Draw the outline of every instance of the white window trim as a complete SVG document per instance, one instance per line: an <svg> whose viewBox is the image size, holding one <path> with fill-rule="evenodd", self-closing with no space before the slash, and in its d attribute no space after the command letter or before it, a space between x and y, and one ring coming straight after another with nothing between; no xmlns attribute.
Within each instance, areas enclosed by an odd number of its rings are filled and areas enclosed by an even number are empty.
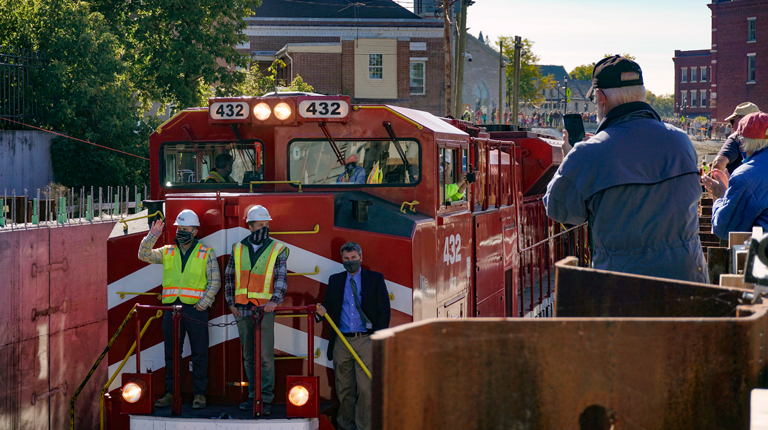
<svg viewBox="0 0 768 430"><path fill-rule="evenodd" d="M748 19L747 17L748 25L748 39L749 37L749 22L751 21L755 22L755 39L753 40L747 40L747 43L756 43L756 17L749 17Z"/></svg>
<svg viewBox="0 0 768 430"><path fill-rule="evenodd" d="M370 80L382 81L384 78L384 54L382 53L368 53L368 60L367 71L368 69L367 79ZM371 55L381 55L381 66L372 66L370 65L370 61ZM381 78L371 78L371 67L381 67Z"/></svg>
<svg viewBox="0 0 768 430"><path fill-rule="evenodd" d="M686 67L682 67L681 76L681 83L688 83L688 68Z"/></svg>
<svg viewBox="0 0 768 430"><path fill-rule="evenodd" d="M707 90L700 90L700 107L705 108L707 107L706 103L707 97Z"/></svg>
<svg viewBox="0 0 768 430"><path fill-rule="evenodd" d="M747 75L747 84L754 84L756 83L756 79L752 80L749 80ZM747 58L751 57L756 58L756 53L748 53L747 56ZM747 69L747 73L749 73L749 62L748 60ZM756 74L756 64L755 65L755 76ZM756 59L755 62L756 63Z"/></svg>
<svg viewBox="0 0 768 430"><path fill-rule="evenodd" d="M423 60L412 58L409 64L409 95L426 95L426 58ZM410 81L410 69L412 63L419 63L423 64L423 74L422 93L415 93L411 92Z"/></svg>
<svg viewBox="0 0 768 430"><path fill-rule="evenodd" d="M691 67L691 77L690 75L691 80L688 82L693 83L694 83L698 82L698 71L697 67L693 66L695 67Z"/></svg>
<svg viewBox="0 0 768 430"><path fill-rule="evenodd" d="M412 62L426 62L428 61L428 57L411 57L410 60Z"/></svg>
<svg viewBox="0 0 768 430"><path fill-rule="evenodd" d="M708 67L706 66L701 66L700 69L700 78L701 82L706 82L708 77ZM703 75L702 73L703 70Z"/></svg>

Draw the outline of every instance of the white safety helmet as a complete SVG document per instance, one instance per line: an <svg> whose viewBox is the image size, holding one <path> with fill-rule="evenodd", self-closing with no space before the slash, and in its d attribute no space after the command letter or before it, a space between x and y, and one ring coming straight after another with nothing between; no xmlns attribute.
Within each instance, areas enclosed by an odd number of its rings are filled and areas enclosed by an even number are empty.
<svg viewBox="0 0 768 430"><path fill-rule="evenodd" d="M200 226L199 219L195 212L191 210L186 209L186 210L181 211L178 215L174 224L176 226L189 226L198 227Z"/></svg>
<svg viewBox="0 0 768 430"><path fill-rule="evenodd" d="M260 205L258 205L253 207L249 210L247 215L246 222L259 221L271 221L272 219L267 209Z"/></svg>

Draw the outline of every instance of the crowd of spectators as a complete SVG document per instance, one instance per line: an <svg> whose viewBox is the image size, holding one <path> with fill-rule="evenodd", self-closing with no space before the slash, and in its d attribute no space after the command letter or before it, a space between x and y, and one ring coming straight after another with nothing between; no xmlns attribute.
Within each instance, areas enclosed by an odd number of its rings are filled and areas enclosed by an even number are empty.
<svg viewBox="0 0 768 430"><path fill-rule="evenodd" d="M713 123L709 121L697 121L692 119L671 118L663 120L685 131L692 137L698 137L701 139L721 141L726 139L733 131L731 124L727 122L719 122Z"/></svg>
<svg viewBox="0 0 768 430"><path fill-rule="evenodd" d="M531 115L526 115L522 113L518 113L518 124L530 127L556 127L563 126L563 114L561 110L552 110L548 111L534 111ZM462 119L477 124L497 124L497 112L495 106L489 114L481 108L472 113L468 108L463 112ZM584 122L593 123L597 123L597 114L594 112L583 112L581 115ZM501 124L512 124L512 114L506 110L502 113ZM575 112L566 112L570 114Z"/></svg>

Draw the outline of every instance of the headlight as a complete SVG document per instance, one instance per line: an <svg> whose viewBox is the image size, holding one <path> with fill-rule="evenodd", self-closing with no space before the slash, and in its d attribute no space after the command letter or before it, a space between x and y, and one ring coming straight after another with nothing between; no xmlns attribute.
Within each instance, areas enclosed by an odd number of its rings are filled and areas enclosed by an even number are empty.
<svg viewBox="0 0 768 430"><path fill-rule="evenodd" d="M305 405L309 399L309 391L304 386L300 385L295 385L290 391L288 397L290 403L297 407Z"/></svg>
<svg viewBox="0 0 768 430"><path fill-rule="evenodd" d="M141 398L143 389L140 385L135 382L129 382L123 387L122 392L122 396L125 401L129 403L134 403L138 402Z"/></svg>
<svg viewBox="0 0 768 430"><path fill-rule="evenodd" d="M291 109L288 103L282 102L275 106L274 111L276 118L282 121L288 119L291 115Z"/></svg>
<svg viewBox="0 0 768 430"><path fill-rule="evenodd" d="M271 115L271 110L268 104L264 102L261 102L254 107L253 110L255 116L258 120L263 121L267 120Z"/></svg>

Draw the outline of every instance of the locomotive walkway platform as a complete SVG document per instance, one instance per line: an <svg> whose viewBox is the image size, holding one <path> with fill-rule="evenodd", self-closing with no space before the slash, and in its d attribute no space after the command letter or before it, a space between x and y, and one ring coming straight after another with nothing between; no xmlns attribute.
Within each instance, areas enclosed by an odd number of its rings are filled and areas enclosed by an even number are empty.
<svg viewBox="0 0 768 430"><path fill-rule="evenodd" d="M552 267L551 278L549 274L543 274L540 283L538 275L534 277L533 288L528 287L523 290L522 295L522 300L518 300L518 314L526 318L541 317L552 317L554 308L554 267ZM547 297L548 285L551 285L551 294ZM530 280L525 278L525 286L529 285ZM532 312L531 307L532 299L534 304ZM541 298L541 304L538 303Z"/></svg>
<svg viewBox="0 0 768 430"><path fill-rule="evenodd" d="M204 409L192 409L191 404L185 403L182 408L182 416L171 416L171 408L156 409L152 415L130 415L130 430L173 430L180 429L191 430L214 429L219 430L240 429L301 430L316 430L320 428L319 418L286 418L286 404L273 404L272 412L268 417L260 418L253 418L251 411L240 411L237 405L209 405ZM323 402L320 410L326 410L332 406L332 402Z"/></svg>

